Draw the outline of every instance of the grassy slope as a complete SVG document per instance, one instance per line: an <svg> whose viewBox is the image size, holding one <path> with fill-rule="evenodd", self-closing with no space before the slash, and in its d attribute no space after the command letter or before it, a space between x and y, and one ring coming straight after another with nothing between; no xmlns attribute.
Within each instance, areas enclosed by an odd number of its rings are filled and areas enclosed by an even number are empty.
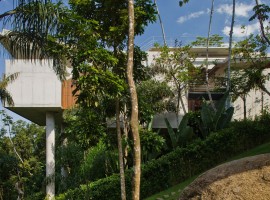
<svg viewBox="0 0 270 200"><path fill-rule="evenodd" d="M155 200L160 199L173 200L177 200L181 191L195 179L198 175L197 175L185 181L166 190L152 196L144 200ZM229 161L230 161L246 157L266 153L270 153L270 143L266 143L266 144L261 145L254 148L236 156L228 160Z"/></svg>

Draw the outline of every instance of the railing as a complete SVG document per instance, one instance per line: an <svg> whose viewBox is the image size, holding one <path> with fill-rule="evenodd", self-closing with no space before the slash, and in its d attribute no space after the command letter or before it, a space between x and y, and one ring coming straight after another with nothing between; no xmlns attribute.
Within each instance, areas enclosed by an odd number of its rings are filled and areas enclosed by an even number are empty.
<svg viewBox="0 0 270 200"><path fill-rule="evenodd" d="M226 80L228 79L221 77L217 77L219 78L212 79L211 78L209 83L210 83L208 87L209 91L225 91L226 89ZM189 91L192 92L206 92L207 90L207 88L205 84L205 81L201 80L198 81L189 83Z"/></svg>
<svg viewBox="0 0 270 200"><path fill-rule="evenodd" d="M180 43L181 45L182 46L186 45L190 45L193 43L192 42L196 41L198 37L205 38L207 37L195 36L176 36L174 37L168 37L166 38L166 42L167 46L172 47L177 47ZM137 43L137 44L142 50L146 51L154 47L156 43L157 44L162 46L164 45L164 41L162 36L152 36L141 42ZM209 43L209 47L229 47L229 42L228 44L229 38L225 36L221 42L222 43L216 42ZM206 47L206 41L202 41L201 43L197 43L196 46L197 47ZM240 40L242 38L234 38L234 41Z"/></svg>

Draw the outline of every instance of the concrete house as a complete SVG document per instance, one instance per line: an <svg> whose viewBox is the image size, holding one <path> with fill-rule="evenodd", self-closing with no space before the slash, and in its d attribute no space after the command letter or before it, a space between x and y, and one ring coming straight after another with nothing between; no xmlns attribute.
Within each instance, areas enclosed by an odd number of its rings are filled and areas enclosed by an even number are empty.
<svg viewBox="0 0 270 200"><path fill-rule="evenodd" d="M71 107L75 104L75 100L72 94L72 83L70 79L63 82L59 80L52 67L52 62L49 60L38 60L30 62L29 60L17 59L13 60L5 60L5 74L10 75L8 74L20 73L15 81L8 85L7 89L10 93L14 102L14 106L10 107L6 104L6 108L23 117L41 126L46 126L46 177L54 177L55 169L55 160L54 156L55 152L55 132L56 126L61 127L62 119L62 114L64 110ZM53 197L55 193L55 184L53 180L47 184L46 191L47 195Z"/></svg>
<svg viewBox="0 0 270 200"><path fill-rule="evenodd" d="M72 92L72 84L71 80L61 82L58 78L53 70L52 63L48 60L31 62L23 59L17 59L13 60L6 60L5 73L10 74L19 72L18 78L7 87L13 98L14 102L14 107L6 107L10 110L39 125L46 125L46 177L53 176L55 163L54 159L55 143L55 124L61 125L62 118L62 114L64 110L73 106L75 102ZM211 77L224 77L226 69L228 56L228 47L225 46L221 47L209 47L209 66L210 90L214 100L218 100L224 93L215 91L216 86ZM203 98L206 99L208 98L204 84L195 84L190 86L188 91L184 95L184 104L188 111L192 111L198 109ZM251 92L248 96L248 100L247 104L249 117L253 117L259 114L262 106L270 105L270 97L257 90ZM179 122L176 121L175 113L168 113L154 116L153 128L167 128L163 117L167 117L173 127L177 127ZM199 66L204 63L206 56L206 47L193 47L191 51L197 55L194 65ZM243 114L242 99L237 99L234 103L235 110L234 119L239 119L243 118ZM147 51L148 55L147 63L149 67L156 57L160 55L159 48L152 48ZM54 182L53 181L47 185L47 194L54 196L55 190ZM180 121L184 113L180 110L179 117ZM270 89L270 85L267 84L268 89Z"/></svg>
<svg viewBox="0 0 270 200"><path fill-rule="evenodd" d="M213 100L219 100L223 95L222 89L217 84L215 80L217 78L225 79L227 75L228 57L228 46L222 46L220 47L209 47L208 51L209 87ZM246 102L247 116L249 118L253 118L259 115L264 108L270 106L270 96L259 90L251 90L247 96ZM200 84L190 84L188 90L184 96L185 106L188 111L194 111L199 109L203 99L207 100L209 99L206 88L205 84L203 82ZM200 66L205 63L206 55L206 47L194 47L190 50L197 55L194 64L196 66ZM235 108L233 119L239 120L244 118L244 110L243 101L239 96L232 104ZM147 51L148 55L148 64L150 67L152 62L153 63L156 57L160 56L160 50L157 48L153 48ZM166 124L164 123L164 114L156 116L154 122L153 127L166 128ZM175 114L167 113L165 116L170 120L173 127L177 127L177 123L175 119ZM244 67L248 67L246 63L238 60L236 64L233 60L231 65L235 67L240 69ZM270 91L270 86L269 81L267 81L266 88ZM270 68L263 71L265 74L270 73ZM180 119L184 114L183 111L180 111L179 115ZM223 86L223 92L227 88ZM170 49L174 52L174 47Z"/></svg>

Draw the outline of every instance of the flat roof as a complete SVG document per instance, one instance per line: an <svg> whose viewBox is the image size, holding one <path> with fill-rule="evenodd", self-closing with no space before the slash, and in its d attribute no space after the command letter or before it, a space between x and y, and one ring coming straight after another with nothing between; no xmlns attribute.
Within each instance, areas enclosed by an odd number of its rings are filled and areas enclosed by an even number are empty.
<svg viewBox="0 0 270 200"><path fill-rule="evenodd" d="M63 109L59 107L4 107L11 111L27 119L32 122L37 124L41 126L45 126L46 124L46 113L49 112L55 113L55 120L57 124L62 122L62 117Z"/></svg>

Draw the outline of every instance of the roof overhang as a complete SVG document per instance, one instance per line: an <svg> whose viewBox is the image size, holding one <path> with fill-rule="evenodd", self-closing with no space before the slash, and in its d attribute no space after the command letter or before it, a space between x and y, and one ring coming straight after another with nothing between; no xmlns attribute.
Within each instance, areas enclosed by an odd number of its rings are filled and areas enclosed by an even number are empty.
<svg viewBox="0 0 270 200"><path fill-rule="evenodd" d="M46 113L51 112L55 114L55 120L56 124L58 124L62 122L62 117L63 109L59 107L5 107L9 110L27 119L32 122L37 124L41 126L45 126L46 124Z"/></svg>

